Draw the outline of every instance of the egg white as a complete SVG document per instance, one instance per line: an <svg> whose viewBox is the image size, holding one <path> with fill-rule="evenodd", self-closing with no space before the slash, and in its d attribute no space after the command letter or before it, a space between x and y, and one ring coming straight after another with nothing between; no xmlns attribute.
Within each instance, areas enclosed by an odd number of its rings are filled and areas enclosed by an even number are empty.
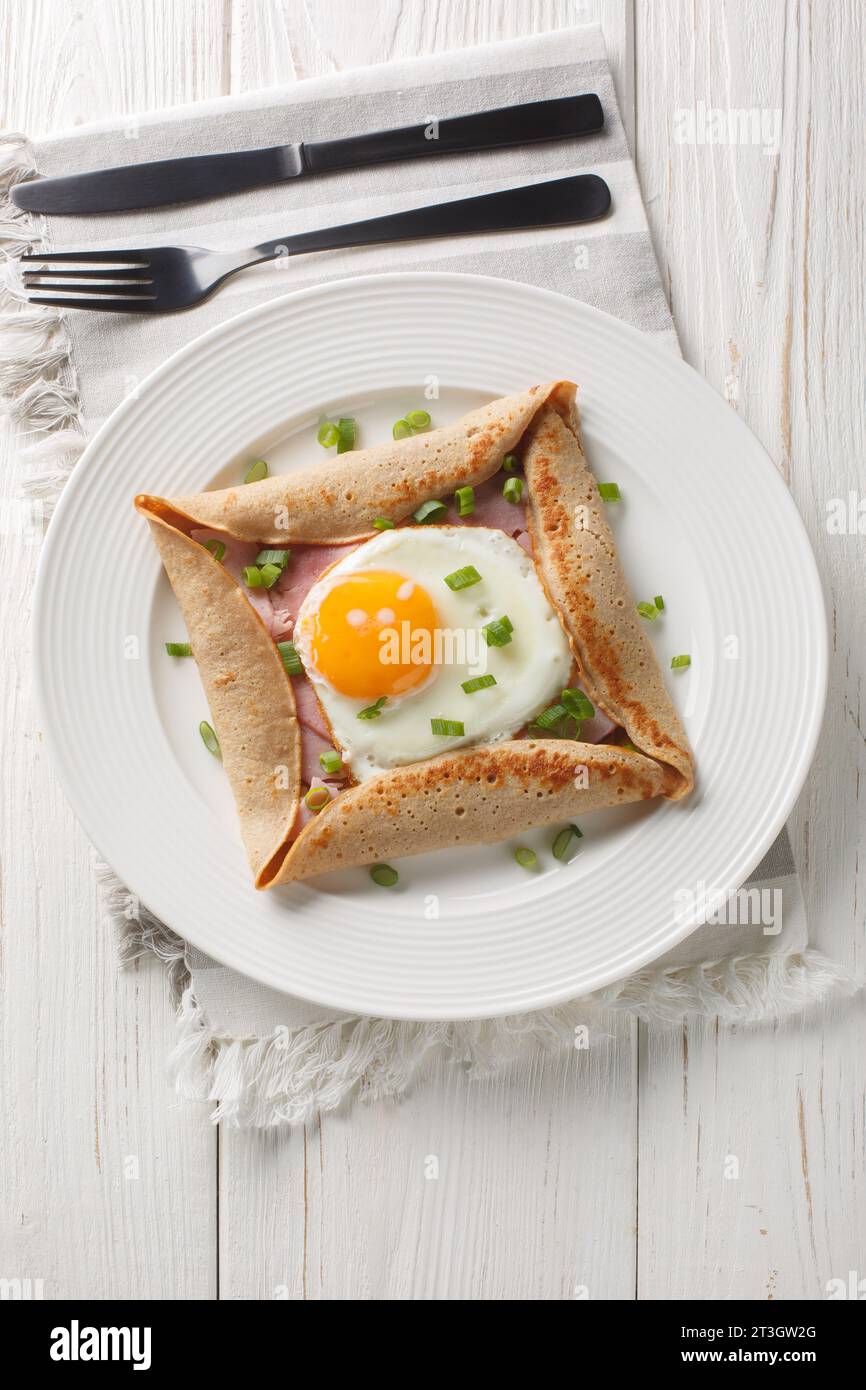
<svg viewBox="0 0 866 1390"><path fill-rule="evenodd" d="M560 695L573 666L570 648L558 616L548 602L530 556L503 531L480 527L431 526L390 530L361 545L312 586L301 605L294 631L295 645L347 764L359 781L386 769L426 759L458 746L509 738ZM379 718L363 721L356 716L372 701L349 698L334 690L315 668L310 636L311 621L327 592L346 575L375 569L393 571L422 586L434 601L443 629L479 632L484 625L506 614L513 625L512 641L503 648L488 647L481 636L465 637L466 661L453 660L435 667L428 682L401 697L389 697ZM443 582L446 575L472 564L483 578L470 588L454 592ZM432 718L460 719L465 727L463 737L441 737L431 733ZM460 684L483 670L495 676L497 684L468 695ZM443 643L452 658L461 655L458 640ZM470 664L479 651L485 666Z"/></svg>

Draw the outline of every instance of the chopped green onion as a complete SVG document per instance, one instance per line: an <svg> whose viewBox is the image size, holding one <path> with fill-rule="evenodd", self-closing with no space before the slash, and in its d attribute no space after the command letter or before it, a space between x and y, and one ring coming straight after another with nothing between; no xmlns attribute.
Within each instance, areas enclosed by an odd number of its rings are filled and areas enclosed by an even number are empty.
<svg viewBox="0 0 866 1390"><path fill-rule="evenodd" d="M522 498L523 486L523 482L519 477L511 476L506 481L503 487L503 495L506 500L514 504L520 503Z"/></svg>
<svg viewBox="0 0 866 1390"><path fill-rule="evenodd" d="M475 495L473 486L466 485L457 489L454 495L458 510L458 515L462 517L473 514L475 507Z"/></svg>
<svg viewBox="0 0 866 1390"><path fill-rule="evenodd" d="M408 411L405 418L414 433L420 432L429 428L431 424L431 418L430 413L422 409Z"/></svg>
<svg viewBox="0 0 866 1390"><path fill-rule="evenodd" d="M671 661L671 669L682 669L690 667L691 663L691 657L687 654L681 654L683 655L674 656Z"/></svg>
<svg viewBox="0 0 866 1390"><path fill-rule="evenodd" d="M403 439L412 436L412 429L407 419L401 418L394 423L392 427L392 435L395 440Z"/></svg>
<svg viewBox="0 0 866 1390"><path fill-rule="evenodd" d="M663 597L661 595L657 595L654 599L655 608L659 611L665 611L665 605Z"/></svg>
<svg viewBox="0 0 866 1390"><path fill-rule="evenodd" d="M334 775L342 773L344 769L341 754L336 750L332 749L325 752L320 753L319 757L320 765L325 773L329 775Z"/></svg>
<svg viewBox="0 0 866 1390"><path fill-rule="evenodd" d="M582 838L582 833L576 824L570 824L556 835L553 843L552 850L555 859L564 860L570 848L572 839L577 838Z"/></svg>
<svg viewBox="0 0 866 1390"><path fill-rule="evenodd" d="M376 884L386 887L391 887L397 884L399 876L396 870L386 864L377 864L372 866L369 870L370 877Z"/></svg>
<svg viewBox="0 0 866 1390"><path fill-rule="evenodd" d="M429 524L438 520L446 514L447 510L447 506L440 501L434 500L430 500L423 503L413 515L417 524Z"/></svg>
<svg viewBox="0 0 866 1390"><path fill-rule="evenodd" d="M533 721L534 725L546 731L553 729L567 716L568 712L566 708L563 704L558 703L550 707L537 716L535 720Z"/></svg>
<svg viewBox="0 0 866 1390"><path fill-rule="evenodd" d="M188 657L192 656L192 650L191 645L187 642L165 642L166 651L170 656L177 657Z"/></svg>
<svg viewBox="0 0 866 1390"><path fill-rule="evenodd" d="M514 473L519 466L519 461L516 455L509 453L504 456L502 464L502 469L508 473Z"/></svg>
<svg viewBox="0 0 866 1390"><path fill-rule="evenodd" d="M610 502L617 502L621 500L621 496L619 488L616 483L598 483L598 490L603 501Z"/></svg>
<svg viewBox="0 0 866 1390"><path fill-rule="evenodd" d="M269 476L269 467L267 462L263 460L258 460L252 464L244 479L244 483L248 484L264 480Z"/></svg>
<svg viewBox="0 0 866 1390"><path fill-rule="evenodd" d="M522 867L528 870L534 870L537 866L537 856L534 851L528 848L522 847L515 851L514 856L517 863Z"/></svg>
<svg viewBox="0 0 866 1390"><path fill-rule="evenodd" d="M578 689L566 689L561 692L561 699L568 712L575 718L581 720L592 718L595 714L595 708L583 692Z"/></svg>
<svg viewBox="0 0 866 1390"><path fill-rule="evenodd" d="M220 756L220 745L216 733L210 724L205 721L201 721L199 728L200 735L206 747L211 754L218 757Z"/></svg>
<svg viewBox="0 0 866 1390"><path fill-rule="evenodd" d="M473 586L483 579L474 566L470 565L444 576L444 581L451 591L458 591Z"/></svg>
<svg viewBox="0 0 866 1390"><path fill-rule="evenodd" d="M276 564L265 564L260 569L263 587L270 589L275 584L282 574L282 568Z"/></svg>
<svg viewBox="0 0 866 1390"><path fill-rule="evenodd" d="M359 711L356 717L360 719L368 720L380 717L387 697L382 696L375 703Z"/></svg>
<svg viewBox="0 0 866 1390"><path fill-rule="evenodd" d="M327 788L323 786L309 787L304 799L305 804L309 810L316 814L322 810L331 801L331 795Z"/></svg>
<svg viewBox="0 0 866 1390"><path fill-rule="evenodd" d="M638 613L643 617L649 621L653 621L657 618L658 611L654 604L646 602L639 602L636 606Z"/></svg>
<svg viewBox="0 0 866 1390"><path fill-rule="evenodd" d="M379 531L383 531L395 528L395 523L387 517L378 517L374 519L373 524L374 528Z"/></svg>
<svg viewBox="0 0 866 1390"><path fill-rule="evenodd" d="M353 417L342 417L338 420L337 429L338 433L337 452L339 454L350 451L355 447L356 423Z"/></svg>
<svg viewBox="0 0 866 1390"><path fill-rule="evenodd" d="M634 743L628 740L624 740L619 746L635 753L639 753L640 751Z"/></svg>
<svg viewBox="0 0 866 1390"><path fill-rule="evenodd" d="M224 543L215 539L210 539L204 543L205 547L213 556L217 562L221 562L226 554L226 547Z"/></svg>
<svg viewBox="0 0 866 1390"><path fill-rule="evenodd" d="M487 674L466 680L460 684L465 693L470 694L481 689L488 688L497 684L495 676L491 674Z"/></svg>
<svg viewBox="0 0 866 1390"><path fill-rule="evenodd" d="M513 626L506 615L500 619L494 620L483 626L481 630L488 646L503 647L512 641Z"/></svg>
<svg viewBox="0 0 866 1390"><path fill-rule="evenodd" d="M264 587L264 581L262 575L262 570L256 565L243 567L242 576L244 583L247 587L253 588Z"/></svg>
<svg viewBox="0 0 866 1390"><path fill-rule="evenodd" d="M460 721L452 720L441 718L431 718L431 732L435 735L451 737L460 737L464 736L464 723Z"/></svg>
<svg viewBox="0 0 866 1390"><path fill-rule="evenodd" d="M269 565L268 564L276 565L282 570L286 565L291 555L290 549L262 549L256 557L255 562L257 566Z"/></svg>
<svg viewBox="0 0 866 1390"><path fill-rule="evenodd" d="M336 425L329 421L325 421L319 427L317 433L317 440L320 445L325 448L330 448L337 444L339 439L339 433Z"/></svg>
<svg viewBox="0 0 866 1390"><path fill-rule="evenodd" d="M288 640L277 643L277 648L288 676L294 676L303 674L303 667L293 642Z"/></svg>

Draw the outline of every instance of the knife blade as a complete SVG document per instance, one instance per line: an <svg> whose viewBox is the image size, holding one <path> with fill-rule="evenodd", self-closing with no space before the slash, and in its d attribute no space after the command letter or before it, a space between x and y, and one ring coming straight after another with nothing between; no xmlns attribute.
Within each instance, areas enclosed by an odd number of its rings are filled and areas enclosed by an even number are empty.
<svg viewBox="0 0 866 1390"><path fill-rule="evenodd" d="M397 160L458 152L476 152L590 134L603 128L603 108L594 93L521 104L412 126L319 142L293 144L218 154L192 156L116 167L75 175L38 179L16 184L11 192L14 204L25 211L49 214L117 212L213 198L291 179Z"/></svg>

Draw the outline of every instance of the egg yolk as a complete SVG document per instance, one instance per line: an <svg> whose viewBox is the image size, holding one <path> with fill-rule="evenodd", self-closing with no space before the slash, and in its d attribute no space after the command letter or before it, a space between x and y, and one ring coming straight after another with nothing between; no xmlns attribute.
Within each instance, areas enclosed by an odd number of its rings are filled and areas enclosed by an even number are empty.
<svg viewBox="0 0 866 1390"><path fill-rule="evenodd" d="M423 684L430 674L439 618L431 597L420 585L405 576L389 571L371 571L348 575L328 590L307 628L314 666L325 681L337 692L351 698L372 699L405 694Z"/></svg>

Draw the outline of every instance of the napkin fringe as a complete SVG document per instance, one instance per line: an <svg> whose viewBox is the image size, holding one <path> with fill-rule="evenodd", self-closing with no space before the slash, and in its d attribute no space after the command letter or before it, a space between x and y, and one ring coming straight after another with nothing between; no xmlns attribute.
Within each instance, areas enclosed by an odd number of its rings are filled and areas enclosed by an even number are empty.
<svg viewBox="0 0 866 1390"><path fill-rule="evenodd" d="M212 1029L190 985L183 992L178 1017L178 1040L168 1059L169 1072L177 1093L186 1100L214 1103L211 1121L243 1130L308 1124L319 1112L332 1111L354 1096L363 1104L404 1097L424 1061L432 1051L463 1067L473 1082L496 1076L520 1056L527 1043L550 1052L577 1044L577 1028L589 1027L589 1046L610 1035L597 1011L603 1006L624 1009L646 1021L680 1026L697 1018L752 1023L791 1014L825 999L838 988L851 993L860 986L853 976L812 950L764 957L748 956L725 958L696 967L674 967L638 975L621 985L544 1012L469 1022L416 1023L358 1016L292 1030L280 1027L267 1036L239 1039L222 1035Z"/></svg>
<svg viewBox="0 0 866 1390"><path fill-rule="evenodd" d="M166 969L173 1002L177 1005L177 1040L168 1057L168 1074L179 1097L212 1105L211 1121L242 1130L304 1125L321 1112L333 1111L354 1097L364 1103L403 1098L432 1051L463 1068L473 1082L497 1076L529 1046L549 1051L594 1045L611 1036L605 1010L624 1010L644 1022L678 1027L706 1018L741 1024L773 1021L821 1003L835 993L853 994L864 982L815 950L724 956L697 964L649 968L594 994L542 1012L463 1022L413 1022L353 1016L294 1029L282 1026L263 1036L233 1037L212 1026L191 985L185 943L133 897L105 862L94 862L104 916L120 931L120 958L126 965L155 954Z"/></svg>
<svg viewBox="0 0 866 1390"><path fill-rule="evenodd" d="M76 376L72 365L64 315L58 308L29 306L21 283L19 257L26 251L38 248L44 240L38 221L16 207L11 199L12 187L36 174L30 143L18 132L0 132L0 396L5 412L26 433L38 438L21 452L29 470L24 480L24 492L40 502L40 515L47 519L86 442Z"/></svg>

